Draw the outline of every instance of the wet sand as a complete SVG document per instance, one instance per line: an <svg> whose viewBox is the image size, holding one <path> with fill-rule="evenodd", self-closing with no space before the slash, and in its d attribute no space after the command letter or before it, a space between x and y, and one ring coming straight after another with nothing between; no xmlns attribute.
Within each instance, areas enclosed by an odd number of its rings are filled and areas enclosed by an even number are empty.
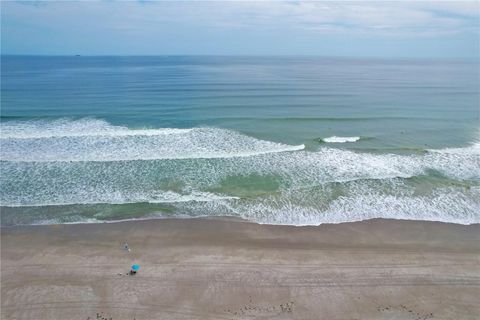
<svg viewBox="0 0 480 320"><path fill-rule="evenodd" d="M378 219L361 222L305 227L259 225L240 221L199 219L181 220L172 219L101 224L8 227L1 228L1 319L134 319L138 320L153 319L479 319L480 309L480 225L467 226L441 223L387 220ZM136 276L125 275L133 263L138 263L142 268ZM122 248L125 241L130 245L131 253Z"/></svg>

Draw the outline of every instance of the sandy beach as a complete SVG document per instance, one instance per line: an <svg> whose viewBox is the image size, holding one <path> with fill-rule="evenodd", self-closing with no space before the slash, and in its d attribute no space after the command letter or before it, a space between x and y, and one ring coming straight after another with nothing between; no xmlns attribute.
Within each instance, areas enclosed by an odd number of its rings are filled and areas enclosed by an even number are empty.
<svg viewBox="0 0 480 320"><path fill-rule="evenodd" d="M1 319L134 319L138 320L149 319L477 319L480 312L480 225L469 226L430 222L378 220L311 227L261 225L237 221L200 219L180 220L172 219L99 224L5 227L1 229ZM125 275L133 263L138 263L142 268L136 276ZM125 240L130 245L131 253L123 249Z"/></svg>

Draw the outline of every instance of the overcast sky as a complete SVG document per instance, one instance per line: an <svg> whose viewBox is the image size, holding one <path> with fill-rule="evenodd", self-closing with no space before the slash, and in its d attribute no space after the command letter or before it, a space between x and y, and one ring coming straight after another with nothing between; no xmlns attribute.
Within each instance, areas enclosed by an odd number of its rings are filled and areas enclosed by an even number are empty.
<svg viewBox="0 0 480 320"><path fill-rule="evenodd" d="M422 2L406 1L395 2L391 1L284 2L274 1L257 2L211 1L180 1L172 2L103 0L95 1L1 2L1 54L157 55L172 54L194 55L199 54L226 55L308 55L366 57L479 58L479 32L480 24L479 1L426 1Z"/></svg>

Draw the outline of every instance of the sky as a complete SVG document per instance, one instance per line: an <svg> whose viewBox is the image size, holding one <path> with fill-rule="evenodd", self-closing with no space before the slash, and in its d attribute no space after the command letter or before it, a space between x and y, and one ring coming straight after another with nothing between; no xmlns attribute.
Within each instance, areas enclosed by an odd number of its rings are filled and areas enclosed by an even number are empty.
<svg viewBox="0 0 480 320"><path fill-rule="evenodd" d="M348 1L152 1L148 0L132 1L103 0L99 1L1 1L1 54L57 55L302 55L347 57L410 58L457 58L480 59L480 1Z"/></svg>

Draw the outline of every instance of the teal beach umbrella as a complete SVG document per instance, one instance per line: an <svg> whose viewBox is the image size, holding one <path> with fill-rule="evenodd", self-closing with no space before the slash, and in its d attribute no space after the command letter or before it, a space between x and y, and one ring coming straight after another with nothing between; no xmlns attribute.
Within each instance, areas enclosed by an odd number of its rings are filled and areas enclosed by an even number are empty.
<svg viewBox="0 0 480 320"><path fill-rule="evenodd" d="M132 265L132 270L134 271L138 271L140 268L141 267L137 264L133 264L135 265Z"/></svg>

